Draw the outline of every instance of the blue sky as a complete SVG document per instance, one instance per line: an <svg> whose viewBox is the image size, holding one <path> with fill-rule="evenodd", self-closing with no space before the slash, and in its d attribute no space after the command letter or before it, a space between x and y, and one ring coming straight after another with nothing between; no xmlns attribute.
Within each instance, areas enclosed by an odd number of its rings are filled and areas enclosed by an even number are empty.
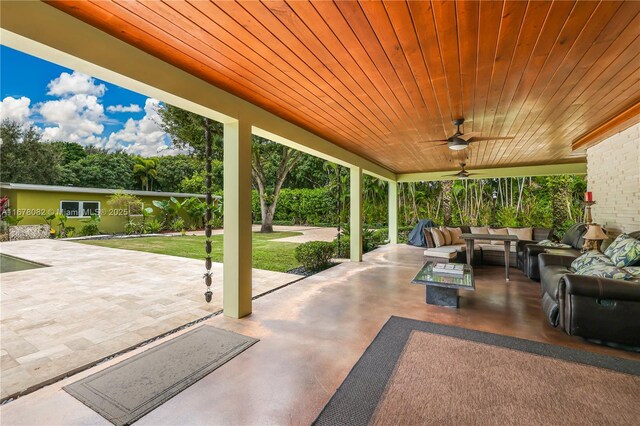
<svg viewBox="0 0 640 426"><path fill-rule="evenodd" d="M26 126L35 125L42 131L42 140L66 140L88 145L95 145L111 149L124 149L129 152L146 156L171 154L175 151L167 148L170 144L169 138L159 127L160 118L157 114L158 101L125 89L6 47L0 45L0 116L20 122Z"/></svg>

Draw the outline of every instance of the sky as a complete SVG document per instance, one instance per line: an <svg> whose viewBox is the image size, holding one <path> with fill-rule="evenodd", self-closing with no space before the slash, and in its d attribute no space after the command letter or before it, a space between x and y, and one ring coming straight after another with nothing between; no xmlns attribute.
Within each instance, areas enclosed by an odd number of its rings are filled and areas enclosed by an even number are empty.
<svg viewBox="0 0 640 426"><path fill-rule="evenodd" d="M40 130L43 141L67 141L106 148L110 150L124 150L130 153L145 156L171 155L179 152L171 147L170 137L159 127L160 118L157 112L159 101L106 82L0 45L0 118L14 120L26 127L33 125Z"/></svg>

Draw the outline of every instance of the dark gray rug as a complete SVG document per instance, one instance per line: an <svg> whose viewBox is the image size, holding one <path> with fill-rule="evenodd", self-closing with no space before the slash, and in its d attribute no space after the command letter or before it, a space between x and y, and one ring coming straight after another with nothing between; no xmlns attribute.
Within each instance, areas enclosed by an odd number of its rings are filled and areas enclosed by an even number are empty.
<svg viewBox="0 0 640 426"><path fill-rule="evenodd" d="M640 375L640 362L511 337L392 316L383 327L314 422L315 425L366 425L372 423L379 423L374 416L379 405L389 394L385 393L395 374L407 342L414 331L431 333L513 350L605 369L636 376ZM457 367L455 363L456 357L445 355L441 358L431 359L425 361L433 365L440 363L443 371L455 371ZM427 388L437 388L428 377L416 385ZM439 413L433 413L432 420L438 415L446 419L447 414L441 412L447 408L444 403ZM455 408L449 421L457 414ZM554 389L548 395L555 395Z"/></svg>
<svg viewBox="0 0 640 426"><path fill-rule="evenodd" d="M64 387L67 392L114 424L119 425L130 424L219 367L258 341L253 338L205 325L193 330L104 370Z"/></svg>

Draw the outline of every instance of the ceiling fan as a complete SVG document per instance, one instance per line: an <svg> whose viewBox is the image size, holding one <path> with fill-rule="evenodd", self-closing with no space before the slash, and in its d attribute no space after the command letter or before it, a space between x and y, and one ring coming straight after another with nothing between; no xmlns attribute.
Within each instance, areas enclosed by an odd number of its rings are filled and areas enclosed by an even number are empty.
<svg viewBox="0 0 640 426"><path fill-rule="evenodd" d="M470 177L471 176L477 175L478 174L470 173L465 169L466 163L460 163L461 169L460 171L454 174L448 175L445 176L450 177L455 177L459 179L465 179Z"/></svg>
<svg viewBox="0 0 640 426"><path fill-rule="evenodd" d="M462 150L468 147L470 143L483 141L498 140L509 140L515 137L511 137L485 136L487 137L480 136L480 132L472 132L465 134L460 131L460 126L466 121L462 118L453 120L453 124L457 127L456 133L447 139L424 141L427 142L445 142L436 146L446 145L453 150Z"/></svg>

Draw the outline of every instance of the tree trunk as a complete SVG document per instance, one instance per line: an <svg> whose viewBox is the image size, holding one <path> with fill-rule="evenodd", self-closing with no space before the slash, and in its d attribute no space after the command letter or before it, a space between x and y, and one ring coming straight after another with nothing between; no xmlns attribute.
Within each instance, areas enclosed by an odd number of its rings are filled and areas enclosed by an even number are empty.
<svg viewBox="0 0 640 426"><path fill-rule="evenodd" d="M443 181L441 186L442 196L442 206L444 223L443 225L451 226L452 214L452 195L453 181L449 180L447 181Z"/></svg>

